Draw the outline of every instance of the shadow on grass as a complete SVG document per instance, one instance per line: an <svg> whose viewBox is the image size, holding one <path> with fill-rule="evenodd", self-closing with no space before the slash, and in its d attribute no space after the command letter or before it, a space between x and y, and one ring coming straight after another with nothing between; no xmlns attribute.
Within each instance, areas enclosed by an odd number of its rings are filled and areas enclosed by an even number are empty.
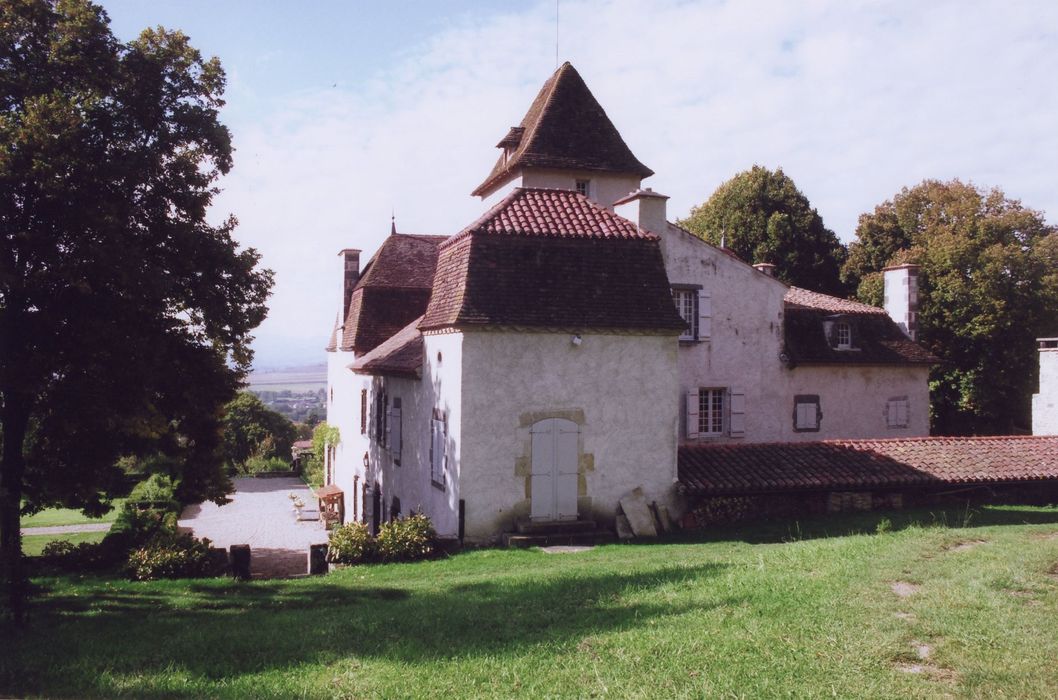
<svg viewBox="0 0 1058 700"><path fill-rule="evenodd" d="M72 678L90 678L85 669L109 668L113 677L131 674L146 678L177 670L212 679L355 657L376 657L410 663L471 657L515 655L533 645L564 646L587 636L641 626L651 619L735 604L733 600L716 600L707 605L675 603L651 592L666 586L700 582L718 575L727 565L713 564L622 573L578 570L546 576L521 575L468 583L446 584L441 563L408 567L408 577L438 577L436 586L359 586L350 576L339 580L263 581L244 584L223 581L177 582L138 586L91 579L72 586L64 580L42 581L24 643L0 653L0 691L45 694L72 684L83 693L106 694L105 680L93 680L92 691ZM71 652L76 666L51 668L49 658L69 658Z"/></svg>
<svg viewBox="0 0 1058 700"><path fill-rule="evenodd" d="M878 511L812 516L796 519L781 519L744 523L726 526L708 526L698 530L678 532L658 540L667 543L695 543L725 541L739 541L751 544L763 544L867 534L875 534L880 531L898 531L913 527L964 528L1034 524L1058 524L1058 507L1036 507L993 505L979 505L947 508L914 508L903 510Z"/></svg>

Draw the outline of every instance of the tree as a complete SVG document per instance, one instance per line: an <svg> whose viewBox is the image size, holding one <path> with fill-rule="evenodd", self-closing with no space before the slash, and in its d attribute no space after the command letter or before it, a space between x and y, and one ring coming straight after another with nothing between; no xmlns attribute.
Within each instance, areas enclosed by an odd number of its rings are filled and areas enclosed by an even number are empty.
<svg viewBox="0 0 1058 700"><path fill-rule="evenodd" d="M104 489L119 456L160 451L181 458L181 497L222 499L229 487L222 468L219 429L221 407L233 397L251 359L249 332L263 320L272 273L257 269L258 253L239 249L232 237L234 217L214 226L205 219L220 176L231 168L231 136L217 118L226 77L217 59L204 60L182 33L157 27L124 44L114 39L104 10L86 0L9 0L0 5L0 431L0 569L14 617L19 617L22 585L19 525L22 499L29 509L60 504L96 511L106 508Z"/></svg>
<svg viewBox="0 0 1058 700"><path fill-rule="evenodd" d="M873 213L862 215L842 274L847 283L858 286L857 297L872 304L882 302L881 270L887 265L911 262L921 265L919 283L918 340L944 361L931 372L931 407L933 432L944 434L1010 433L1017 425L1029 425L1030 397L1034 389L1038 367L1034 338L1054 329L1058 314L1058 244L1054 229L1046 224L1042 214L1006 197L1000 189L983 190L956 180L945 182L927 180L876 207Z"/></svg>
<svg viewBox="0 0 1058 700"><path fill-rule="evenodd" d="M296 438L296 428L292 422L280 414L267 408L253 393L243 391L225 407L223 419L223 440L225 456L230 465L242 467L249 458L256 456L267 458L275 457L290 460L292 444Z"/></svg>
<svg viewBox="0 0 1058 700"><path fill-rule="evenodd" d="M776 276L787 283L830 294L843 295L846 290L838 275L845 257L845 250L835 234L824 226L823 220L790 178L780 169L773 172L755 164L750 170L740 173L720 186L705 203L692 209L689 217L679 224L716 246L722 242L740 257L750 263L770 263L776 265Z"/></svg>

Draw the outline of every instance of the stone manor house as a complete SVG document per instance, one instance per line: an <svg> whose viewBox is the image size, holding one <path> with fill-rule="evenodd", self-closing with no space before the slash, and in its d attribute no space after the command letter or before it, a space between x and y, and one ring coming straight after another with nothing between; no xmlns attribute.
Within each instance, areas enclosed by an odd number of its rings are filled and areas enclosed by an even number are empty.
<svg viewBox="0 0 1058 700"><path fill-rule="evenodd" d="M641 185L653 172L635 157L575 69L566 62L547 80L521 122L501 137L496 165L472 194L484 200L482 216L451 236L392 233L365 265L356 249L341 250L341 294L328 351L327 421L340 429L341 442L327 454L326 483L342 495L345 519L374 524L418 509L431 517L440 535L487 543L523 523L594 521L612 527L619 499L634 489L679 515L685 493L702 492L701 455L725 455L726 478L747 484L755 466L736 467L744 446L787 446L831 440L915 440L928 435L928 371L936 359L915 342L916 267L902 266L885 271L885 310L791 286L778 281L766 261L754 266L668 222L665 195Z"/></svg>

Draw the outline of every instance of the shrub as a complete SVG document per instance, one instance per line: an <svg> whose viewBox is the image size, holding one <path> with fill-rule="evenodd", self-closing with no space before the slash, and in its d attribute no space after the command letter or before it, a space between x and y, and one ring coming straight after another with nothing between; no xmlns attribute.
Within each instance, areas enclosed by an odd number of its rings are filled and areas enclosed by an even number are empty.
<svg viewBox="0 0 1058 700"><path fill-rule="evenodd" d="M264 472L287 471L291 469L289 462L283 459L276 457L267 457L256 455L249 458L241 467L239 471L245 474L255 474Z"/></svg>
<svg viewBox="0 0 1058 700"><path fill-rule="evenodd" d="M211 542L207 539L197 539L188 534L165 532L155 536L146 546L134 550L129 554L126 567L127 572L131 578L143 581L161 579L170 579L209 576L215 564L211 552Z"/></svg>
<svg viewBox="0 0 1058 700"><path fill-rule="evenodd" d="M376 544L366 524L356 522L336 527L330 532L327 558L329 562L338 563L354 564L372 560L376 550Z"/></svg>
<svg viewBox="0 0 1058 700"><path fill-rule="evenodd" d="M127 505L146 505L165 510L175 510L179 508L179 503L175 494L176 485L170 477L162 474L153 474L147 479L137 484L132 490L129 496Z"/></svg>
<svg viewBox="0 0 1058 700"><path fill-rule="evenodd" d="M100 568L106 565L107 561L104 550L100 543L83 542L75 544L65 540L54 540L46 544L42 550L41 555L43 562L49 566L65 571L74 572Z"/></svg>
<svg viewBox="0 0 1058 700"><path fill-rule="evenodd" d="M45 544L40 555L45 558L52 559L68 556L75 551L76 547L73 543L66 540L54 540Z"/></svg>
<svg viewBox="0 0 1058 700"><path fill-rule="evenodd" d="M377 547L380 558L384 561L407 561L426 558L434 554L436 533L429 518L421 513L414 513L408 517L394 520L381 525L377 539Z"/></svg>

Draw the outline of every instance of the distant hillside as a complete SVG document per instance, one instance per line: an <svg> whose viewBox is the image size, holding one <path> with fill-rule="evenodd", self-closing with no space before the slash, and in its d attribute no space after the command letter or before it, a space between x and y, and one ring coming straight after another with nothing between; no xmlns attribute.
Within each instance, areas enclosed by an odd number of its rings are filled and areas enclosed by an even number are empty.
<svg viewBox="0 0 1058 700"><path fill-rule="evenodd" d="M248 388L252 391L281 391L288 390L297 392L304 391L312 391L326 387L326 364L315 364L281 369L273 369L255 370L251 372L247 379Z"/></svg>

